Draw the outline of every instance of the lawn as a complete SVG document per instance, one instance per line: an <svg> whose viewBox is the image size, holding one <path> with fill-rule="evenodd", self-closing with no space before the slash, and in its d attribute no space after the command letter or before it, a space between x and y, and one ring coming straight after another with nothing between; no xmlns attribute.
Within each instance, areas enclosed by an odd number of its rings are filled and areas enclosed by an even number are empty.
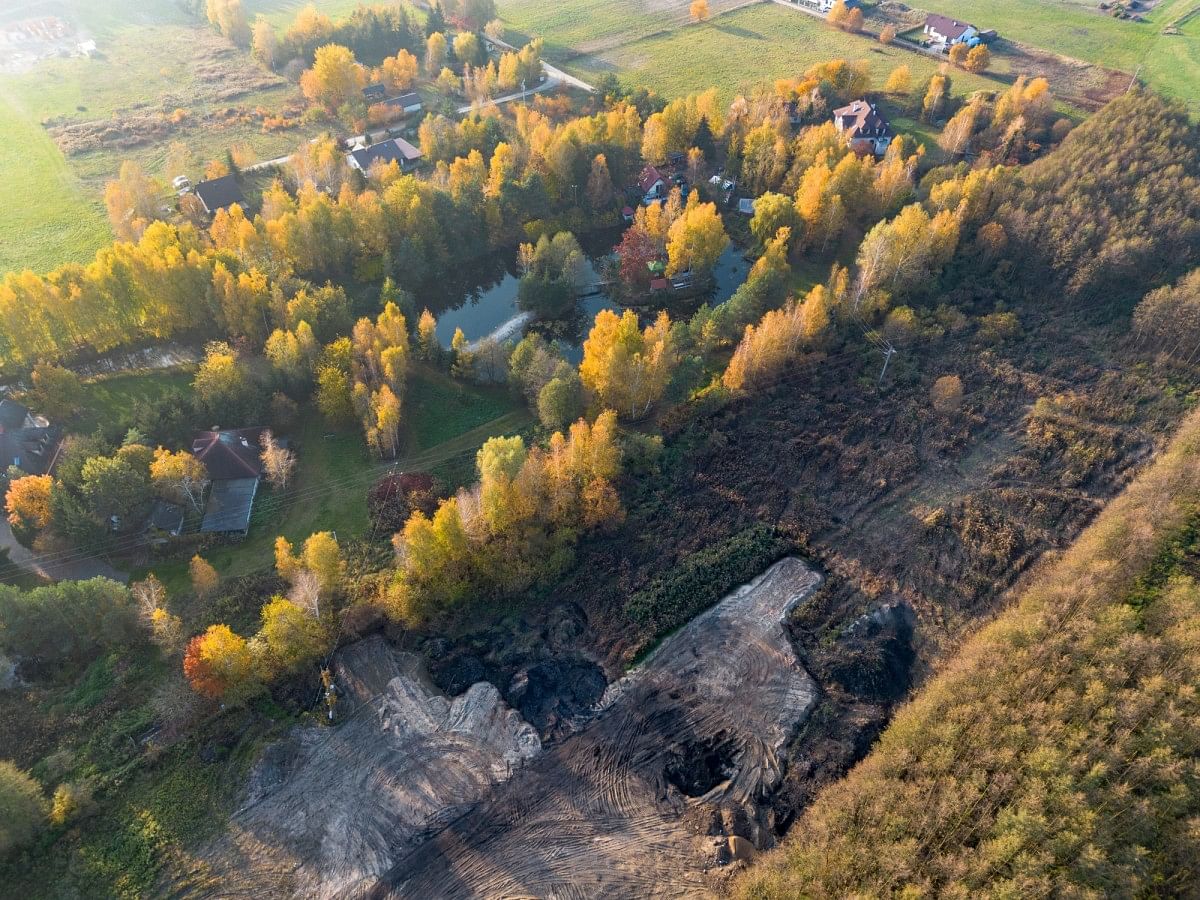
<svg viewBox="0 0 1200 900"><path fill-rule="evenodd" d="M67 261L83 262L89 259L98 247L111 239L111 232L98 196L86 190L44 130L26 112L0 83L0 129L6 137L0 143L0 273L27 268L42 271Z"/></svg>
<svg viewBox="0 0 1200 900"><path fill-rule="evenodd" d="M260 14L273 24L280 33L290 25L300 11L309 6L314 6L321 12L335 19L347 16L358 6L363 4L372 5L373 0L243 0L243 6L251 23Z"/></svg>
<svg viewBox="0 0 1200 900"><path fill-rule="evenodd" d="M721 14L700 25L686 25L665 30L663 19L655 19L656 28L641 27L637 3L627 0L610 3L592 28L585 22L595 0L573 0L553 5L531 0L500 0L499 9L506 23L524 34L544 36L548 46L547 55L577 76L591 80L613 71L629 86L643 86L670 98L716 86L724 99L780 77L795 76L813 64L835 58L868 60L875 84L880 87L890 71L901 63L910 66L916 83L937 69L937 60L895 47L884 47L867 38L841 32L808 15L770 3L752 5ZM996 79L955 71L953 81L956 94L1004 86ZM579 43L585 30L590 39Z"/></svg>
<svg viewBox="0 0 1200 900"><path fill-rule="evenodd" d="M151 372L123 374L99 377L85 382L82 409L68 425L69 431L80 434L92 434L100 424L126 419L138 401L156 401L175 389L188 390L193 379L193 370L189 367Z"/></svg>
<svg viewBox="0 0 1200 900"><path fill-rule="evenodd" d="M291 437L297 453L297 468L293 482L285 491L274 491L264 483L256 500L249 537L240 542L220 545L202 554L227 578L273 569L273 544L279 534L298 544L316 531L333 530L342 541L362 536L369 528L365 495L370 485L394 464L389 461L380 462L369 455L358 426L332 430L320 416L308 413ZM489 436L518 432L529 424L531 418L505 388L463 385L436 371L417 366L411 371L405 396L406 423L404 427L405 451L395 465L400 469L432 470L452 490L472 477L474 453ZM153 564L149 567L172 589L183 589L188 583L186 559Z"/></svg>

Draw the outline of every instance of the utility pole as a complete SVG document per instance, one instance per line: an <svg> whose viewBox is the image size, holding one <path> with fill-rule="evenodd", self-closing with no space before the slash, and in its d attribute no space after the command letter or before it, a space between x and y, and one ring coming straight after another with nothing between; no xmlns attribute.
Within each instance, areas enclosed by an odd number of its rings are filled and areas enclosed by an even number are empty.
<svg viewBox="0 0 1200 900"><path fill-rule="evenodd" d="M889 364L892 357L896 352L895 347L889 343L884 351L885 359L879 378L878 383L881 386Z"/></svg>

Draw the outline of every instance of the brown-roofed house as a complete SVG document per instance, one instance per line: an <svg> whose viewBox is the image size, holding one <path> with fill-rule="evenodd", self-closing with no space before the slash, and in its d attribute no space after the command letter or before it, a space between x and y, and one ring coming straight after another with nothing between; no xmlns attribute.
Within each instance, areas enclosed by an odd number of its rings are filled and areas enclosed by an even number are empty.
<svg viewBox="0 0 1200 900"><path fill-rule="evenodd" d="M666 195L667 178L653 165L646 165L638 177L638 186L646 200L650 200Z"/></svg>
<svg viewBox="0 0 1200 900"><path fill-rule="evenodd" d="M862 153L870 152L876 155L884 155L894 135L889 124L873 103L860 99L833 111L833 120L838 131L845 136L850 147L857 152Z"/></svg>
<svg viewBox="0 0 1200 900"><path fill-rule="evenodd" d="M928 14L922 31L930 38L931 43L949 46L959 43L978 43L978 29L971 24L938 14Z"/></svg>
<svg viewBox="0 0 1200 900"><path fill-rule="evenodd" d="M264 426L223 431L217 430L199 432L194 435L191 448L193 455L205 465L212 487L205 509L200 531L208 533L245 534L249 530L250 517L262 472L261 451L261 437L267 430Z"/></svg>

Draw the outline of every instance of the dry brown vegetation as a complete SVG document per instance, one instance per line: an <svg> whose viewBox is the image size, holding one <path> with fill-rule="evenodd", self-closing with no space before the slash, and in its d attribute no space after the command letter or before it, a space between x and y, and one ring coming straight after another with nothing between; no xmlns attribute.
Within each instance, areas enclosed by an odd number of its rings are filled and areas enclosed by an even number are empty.
<svg viewBox="0 0 1200 900"><path fill-rule="evenodd" d="M1190 414L1163 455L1098 517L1066 554L1041 569L1017 604L966 642L940 674L900 711L867 760L845 780L825 791L795 827L793 842L739 886L744 897L887 895L914 890L926 895L978 896L1084 894L1134 897L1151 885L1164 895L1188 894L1198 878L1195 817L1200 805L1194 748L1200 735L1198 619L1196 503L1200 496L1200 413Z"/></svg>

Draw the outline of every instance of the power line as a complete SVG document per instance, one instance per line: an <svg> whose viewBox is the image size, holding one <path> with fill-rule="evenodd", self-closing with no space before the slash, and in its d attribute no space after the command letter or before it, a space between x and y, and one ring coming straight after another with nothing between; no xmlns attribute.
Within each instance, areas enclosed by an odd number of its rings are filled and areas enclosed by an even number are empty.
<svg viewBox="0 0 1200 900"><path fill-rule="evenodd" d="M402 464L407 467L432 465L457 459L474 454L477 450L469 449L447 456L440 454L437 446L412 455L402 461L389 461L361 471L325 481L318 485L274 493L259 504L252 520L259 522L290 504L314 501L328 494L348 490L373 480L389 467ZM754 383L754 390L760 391L793 379L807 371L862 364L868 349L861 347L850 347L835 353L806 357L771 379ZM115 543L93 544L34 557L30 562L38 564L62 565L107 558L115 554L134 549L141 545L140 536L132 535ZM855 321L873 347L885 354L885 366L880 378L881 382L891 356L903 348L913 347L928 342L917 336L897 344L888 341L882 345L871 339L872 331L854 310ZM1072 319L1083 306L1078 305L1047 315L1039 315L1033 326ZM26 570L25 566L12 562L0 567L0 580ZM965 332L957 336L951 334L943 337L942 341L969 342L977 338L977 334ZM1053 376L1038 374L1040 379L1056 381L1069 388L1071 384ZM445 443L462 439L461 435ZM483 429L492 422L477 427ZM497 423L503 416L491 421Z"/></svg>

